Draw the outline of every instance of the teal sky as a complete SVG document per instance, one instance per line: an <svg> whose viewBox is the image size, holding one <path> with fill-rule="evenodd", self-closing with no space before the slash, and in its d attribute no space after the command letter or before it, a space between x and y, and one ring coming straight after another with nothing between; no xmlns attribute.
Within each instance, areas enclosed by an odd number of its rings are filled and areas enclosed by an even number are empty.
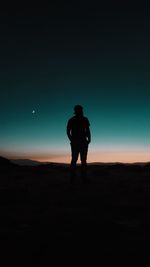
<svg viewBox="0 0 150 267"><path fill-rule="evenodd" d="M73 114L73 107L77 104L83 105L85 115L89 118L91 125L92 141L89 152L89 161L148 161L150 157L150 74L150 52L149 15L146 8L136 7L136 9L127 4L125 8L121 6L109 7L104 6L91 8L88 2L86 7L81 5L74 7L70 5L58 7L53 3L53 12L49 13L46 8L27 9L22 10L18 7L11 12L7 8L1 11L0 28L1 37L0 52L1 59L0 122L0 154L12 158L34 158L42 160L59 161L69 161L70 149L66 134L66 125L68 120Z"/></svg>

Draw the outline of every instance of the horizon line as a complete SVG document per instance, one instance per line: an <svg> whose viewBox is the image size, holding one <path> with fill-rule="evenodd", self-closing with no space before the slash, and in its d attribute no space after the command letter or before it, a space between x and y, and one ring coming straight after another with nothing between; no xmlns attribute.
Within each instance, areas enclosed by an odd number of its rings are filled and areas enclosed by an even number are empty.
<svg viewBox="0 0 150 267"><path fill-rule="evenodd" d="M146 164L150 163L150 161L135 161L131 162L115 161L95 161L91 162L87 162L87 165L92 164ZM34 159L28 158L16 158L10 159L12 158L7 158L8 160L13 161L13 160L16 161L32 161L40 163L55 164L61 164L70 165L70 162L65 162L49 161L45 161L47 160L42 161ZM82 162L77 162L77 165L80 165L81 163Z"/></svg>

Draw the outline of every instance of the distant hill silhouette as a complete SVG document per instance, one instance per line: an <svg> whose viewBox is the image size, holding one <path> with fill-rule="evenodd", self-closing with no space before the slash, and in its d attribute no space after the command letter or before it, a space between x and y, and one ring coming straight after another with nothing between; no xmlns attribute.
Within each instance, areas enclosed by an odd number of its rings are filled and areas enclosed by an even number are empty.
<svg viewBox="0 0 150 267"><path fill-rule="evenodd" d="M0 177L2 173L3 174L5 173L9 174L7 173L11 174L13 169L15 169L17 165L12 163L10 160L1 156L0 157Z"/></svg>
<svg viewBox="0 0 150 267"><path fill-rule="evenodd" d="M15 165L26 166L40 166L44 165L46 168L46 166L53 167L64 166L68 166L71 164L64 163L50 162L46 162L48 161L42 162L38 161L29 159L8 159L4 157L0 156L0 166L11 166ZM112 168L127 167L136 168L136 166L144 167L148 169L150 168L150 162L137 162L131 163L113 162L92 162L87 164L90 166L100 166Z"/></svg>
<svg viewBox="0 0 150 267"><path fill-rule="evenodd" d="M1 156L0 157L0 166L8 166L12 165L11 161Z"/></svg>
<svg viewBox="0 0 150 267"><path fill-rule="evenodd" d="M36 166L41 164L43 163L38 161L27 159L13 159L15 160L11 160L11 162L17 164L17 165L26 166Z"/></svg>

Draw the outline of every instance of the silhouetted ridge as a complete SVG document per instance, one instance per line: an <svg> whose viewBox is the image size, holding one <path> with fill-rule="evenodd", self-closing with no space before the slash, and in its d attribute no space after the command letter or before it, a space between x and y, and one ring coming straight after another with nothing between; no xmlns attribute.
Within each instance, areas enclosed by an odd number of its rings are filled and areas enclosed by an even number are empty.
<svg viewBox="0 0 150 267"><path fill-rule="evenodd" d="M147 170L150 170L150 162L149 162L147 163L146 163L144 167L146 171Z"/></svg>
<svg viewBox="0 0 150 267"><path fill-rule="evenodd" d="M27 159L15 159L10 161L13 163L21 166L37 166L43 163L41 163L41 162L33 160Z"/></svg>
<svg viewBox="0 0 150 267"><path fill-rule="evenodd" d="M12 165L11 161L5 158L0 156L0 166L8 166Z"/></svg>

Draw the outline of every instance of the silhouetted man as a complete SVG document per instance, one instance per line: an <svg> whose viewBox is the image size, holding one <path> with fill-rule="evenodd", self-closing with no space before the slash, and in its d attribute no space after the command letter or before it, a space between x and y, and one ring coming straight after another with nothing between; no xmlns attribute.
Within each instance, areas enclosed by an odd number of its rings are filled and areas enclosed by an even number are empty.
<svg viewBox="0 0 150 267"><path fill-rule="evenodd" d="M76 115L69 119L67 126L67 133L68 137L71 142L71 150L72 154L71 165L71 181L72 183L74 179L76 174L76 165L78 158L78 157L80 153L81 167L81 174L82 178L86 183L86 165L87 165L86 161L87 159L88 145L91 141L91 136L89 127L90 125L89 120L85 117L83 115L83 107L77 104L74 108L74 114Z"/></svg>

